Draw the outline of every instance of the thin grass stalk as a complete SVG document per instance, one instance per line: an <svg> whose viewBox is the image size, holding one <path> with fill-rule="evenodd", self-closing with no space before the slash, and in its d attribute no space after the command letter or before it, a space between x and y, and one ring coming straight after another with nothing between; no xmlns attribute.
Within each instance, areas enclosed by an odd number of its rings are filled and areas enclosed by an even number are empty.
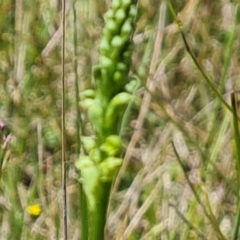
<svg viewBox="0 0 240 240"><path fill-rule="evenodd" d="M219 153L219 151L221 147L222 140L227 129L228 129L230 120L232 114L228 112L226 112L226 113L223 120L220 128L219 125L215 124L218 128L217 134L215 134L215 140L213 144L212 144L210 149L211 149L209 160L210 159L209 163L210 162L215 163ZM207 164L206 169L206 175L209 173L212 168L213 167L208 165L210 164ZM215 129L216 130L214 126L213 129Z"/></svg>
<svg viewBox="0 0 240 240"><path fill-rule="evenodd" d="M207 210L209 214L210 221L213 226L216 233L218 237L218 239L223 240L227 240L227 239L223 234L221 231L218 221L215 217L214 213L213 213L211 205L209 200L208 193L204 186L201 187L202 191L205 196L205 205Z"/></svg>
<svg viewBox="0 0 240 240"><path fill-rule="evenodd" d="M189 228L190 229L194 230L196 233L201 239L208 240L207 236L205 236L205 234L190 222L180 211L173 203L169 203L170 206L174 208L177 214L182 220L182 221L186 223L186 224Z"/></svg>
<svg viewBox="0 0 240 240"><path fill-rule="evenodd" d="M79 106L80 99L79 94L79 84L78 67L77 58L78 54L77 49L78 38L77 31L77 15L75 6L76 2L77 1L75 1L72 6L73 14L73 37L74 55L74 59L73 63L74 73L75 93L75 100L76 118L76 144L77 148L76 151L79 155L80 151L81 144L80 142L81 130L82 132L81 125L82 127L81 120L81 112Z"/></svg>
<svg viewBox="0 0 240 240"><path fill-rule="evenodd" d="M61 100L61 112L62 110L61 119L61 130L62 144L61 142L62 148L62 202L63 208L62 212L63 216L63 239L66 240L68 239L67 222L67 201L66 172L66 135L65 128L66 130L65 123L65 24L66 4L65 0L62 0L62 48L61 65L62 65L61 69L62 73L61 80L61 91L62 89L61 95L62 93Z"/></svg>
<svg viewBox="0 0 240 240"><path fill-rule="evenodd" d="M236 157L237 175L237 181L238 185L237 189L239 189L240 179L240 138L238 122L237 109L235 95L234 91L232 94L231 92L231 100L233 111L233 123L234 137L236 148L235 146L236 152ZM239 195L238 193L237 200L237 214L235 220L233 231L232 240L237 240L238 238L239 229L240 221L240 202Z"/></svg>
<svg viewBox="0 0 240 240"><path fill-rule="evenodd" d="M181 167L188 184L195 198L198 203L203 209L206 214L207 212L205 206L203 205L199 196L199 195L195 189L194 185L191 182L185 169L186 169L186 167L181 159L175 146L174 142L172 142L173 149L176 156L178 162ZM208 215L207 213L206 215Z"/></svg>
<svg viewBox="0 0 240 240"><path fill-rule="evenodd" d="M240 208L239 199L238 201L237 213L236 217L233 230L233 235L231 239L233 240L237 240L239 239L238 236L239 231L240 219Z"/></svg>
<svg viewBox="0 0 240 240"><path fill-rule="evenodd" d="M238 187L237 186L238 190L240 186L240 137L239 133L238 118L236 102L235 96L235 92L234 92L232 93L231 94L231 101L233 109L233 121L234 137L236 148L236 161L237 173Z"/></svg>

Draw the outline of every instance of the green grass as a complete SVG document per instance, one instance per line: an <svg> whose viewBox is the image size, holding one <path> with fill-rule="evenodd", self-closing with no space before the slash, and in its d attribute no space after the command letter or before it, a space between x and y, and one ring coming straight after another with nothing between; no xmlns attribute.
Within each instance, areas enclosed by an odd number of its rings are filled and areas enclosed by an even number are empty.
<svg viewBox="0 0 240 240"><path fill-rule="evenodd" d="M111 199L108 210L105 234L105 239L126 239L130 240L151 239L187 240L192 239L239 239L239 217L239 123L239 39L239 14L238 1L171 1L172 9L163 1L148 1L144 0L139 2L138 14L134 36L134 46L129 76L138 80L138 87L133 94L135 98L131 105L120 130L123 141L123 151L124 163L111 192ZM56 1L9 1L3 0L0 4L1 13L0 18L0 119L5 125L4 129L0 128L1 143L0 162L1 171L0 178L0 239L60 239L62 235L61 162L61 63L60 59L61 51L59 30L61 19L61 4ZM85 199L81 197L82 189L78 182L79 174L75 167L75 162L83 151L80 141L82 136L93 136L92 127L80 100L85 89L98 87L93 76L92 70L99 62L99 45L101 41L104 24L104 14L110 7L110 1L91 1L73 1L72 6L67 6L66 23L66 130L68 167L67 172L68 228L69 239L81 239L83 229L87 228L87 223L81 220L85 209L81 204ZM31 216L26 209L33 204L39 204L43 212L37 217ZM106 135L111 131L106 128L102 135Z"/></svg>

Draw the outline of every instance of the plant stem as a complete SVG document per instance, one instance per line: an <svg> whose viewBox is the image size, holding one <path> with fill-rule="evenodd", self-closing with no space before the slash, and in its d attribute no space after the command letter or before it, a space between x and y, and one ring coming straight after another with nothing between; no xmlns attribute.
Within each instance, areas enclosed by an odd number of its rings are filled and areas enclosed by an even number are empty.
<svg viewBox="0 0 240 240"><path fill-rule="evenodd" d="M97 207L94 211L90 211L89 222L89 240L104 240L104 235L105 225L107 217L107 211L111 187L111 183L106 183L104 182L99 185L100 190L100 194L98 196L97 203Z"/></svg>

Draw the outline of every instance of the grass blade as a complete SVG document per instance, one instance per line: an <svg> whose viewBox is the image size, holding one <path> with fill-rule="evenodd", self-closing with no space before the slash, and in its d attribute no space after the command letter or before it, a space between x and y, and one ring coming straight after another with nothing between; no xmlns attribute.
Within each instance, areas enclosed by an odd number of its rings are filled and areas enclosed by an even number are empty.
<svg viewBox="0 0 240 240"><path fill-rule="evenodd" d="M233 92L231 95L231 100L233 111L233 121L234 137L236 148L235 146L236 152L236 158L237 176L237 181L238 187L237 187L239 190L240 178L240 137L238 123L237 106L236 106L237 104L235 96L236 93ZM232 240L237 240L238 238L239 229L240 219L240 205L239 196L238 194L237 203L238 207L237 208L237 213L234 226Z"/></svg>

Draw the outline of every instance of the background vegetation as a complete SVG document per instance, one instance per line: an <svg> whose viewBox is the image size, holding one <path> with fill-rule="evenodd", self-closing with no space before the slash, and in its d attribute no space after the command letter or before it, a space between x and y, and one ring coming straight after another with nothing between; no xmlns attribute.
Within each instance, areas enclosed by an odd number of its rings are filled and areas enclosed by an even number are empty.
<svg viewBox="0 0 240 240"><path fill-rule="evenodd" d="M107 239L238 239L237 233L238 225L237 210L239 194L239 170L236 158L233 125L233 115L222 105L208 85L199 69L203 70L226 101L230 104L230 92L239 90L240 14L236 6L238 0L206 1L195 0L183 1L172 1L173 7L188 43L199 64L198 68L188 53L178 27L173 18L165 1L140 0L134 40L134 49L130 75L139 78L140 86L136 94L136 100L132 107L129 123L123 131L125 154L125 161L113 189L106 231ZM1 0L0 5L0 121L1 142L2 146L0 157L1 174L0 197L0 239L60 239L62 234L61 205L61 91L60 76L61 72L60 49L61 32L60 28L61 16L61 2L57 0L15 1ZM76 147L79 120L76 109L80 108L79 95L76 91L75 79L79 84L80 92L95 85L92 76L92 66L98 63L98 46L101 39L104 13L108 10L112 1L102 0L87 0L83 1L67 1L66 68L67 93L66 106L68 177L67 181L69 225L69 239L80 239L80 222L78 173L74 165L80 150ZM85 112L81 112L81 131L88 133L90 128Z"/></svg>

